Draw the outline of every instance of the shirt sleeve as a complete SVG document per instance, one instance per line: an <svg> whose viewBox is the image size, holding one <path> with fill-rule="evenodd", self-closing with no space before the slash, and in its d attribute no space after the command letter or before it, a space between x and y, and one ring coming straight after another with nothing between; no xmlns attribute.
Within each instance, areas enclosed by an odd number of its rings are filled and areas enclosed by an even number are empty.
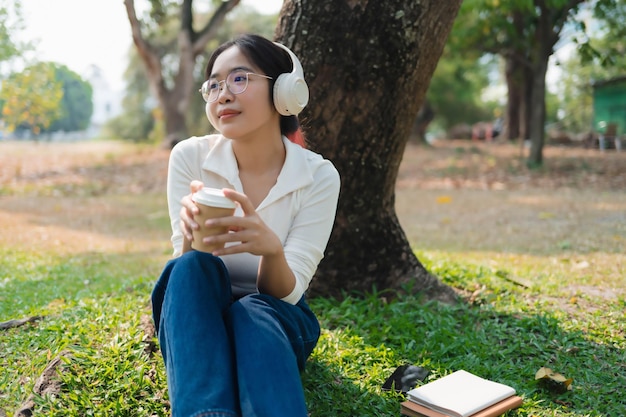
<svg viewBox="0 0 626 417"><path fill-rule="evenodd" d="M185 140L178 143L171 151L168 165L167 188L167 196L168 208L172 231L171 240L174 250L174 257L179 256L182 252L184 238L180 226L180 211L182 207L181 200L183 196L190 193L190 182L195 179L200 179L200 173L193 169L189 162L189 154L190 147L194 143L190 140Z"/></svg>
<svg viewBox="0 0 626 417"><path fill-rule="evenodd" d="M334 223L340 188L340 176L331 162L326 160L315 172L313 183L302 197L302 204L295 217L284 246L285 257L296 278L296 283L292 292L281 300L294 304L298 302L308 288L319 263L323 257Z"/></svg>

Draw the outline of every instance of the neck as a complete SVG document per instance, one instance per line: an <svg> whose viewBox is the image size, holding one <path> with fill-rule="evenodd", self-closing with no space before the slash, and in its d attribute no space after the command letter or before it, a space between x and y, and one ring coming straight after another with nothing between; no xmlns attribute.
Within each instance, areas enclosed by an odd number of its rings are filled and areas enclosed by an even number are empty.
<svg viewBox="0 0 626 417"><path fill-rule="evenodd" d="M236 157L240 172L263 174L274 171L280 171L285 159L286 151L280 134L270 139L265 140L259 137L249 141L233 141L233 150Z"/></svg>

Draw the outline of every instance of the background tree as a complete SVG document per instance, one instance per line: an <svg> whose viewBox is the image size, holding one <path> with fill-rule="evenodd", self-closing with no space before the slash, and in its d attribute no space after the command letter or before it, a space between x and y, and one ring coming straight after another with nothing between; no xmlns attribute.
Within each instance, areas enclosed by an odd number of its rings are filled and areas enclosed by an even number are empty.
<svg viewBox="0 0 626 417"><path fill-rule="evenodd" d="M124 96L122 102L122 107L123 111L117 116L107 122L104 127L103 134L106 136L116 137L135 142L145 142L149 140L151 135L157 135L155 127L159 122L157 117L160 113L155 99L151 96L148 81L145 75L145 69L138 54L134 50L129 53L129 62L124 75L126 87L124 91Z"/></svg>
<svg viewBox="0 0 626 417"><path fill-rule="evenodd" d="M433 123L436 129L447 130L458 124L471 124L481 121L492 120L500 103L485 101L483 95L485 88L489 83L489 72L494 71L494 60L480 60L480 54L472 54L465 51L455 50L456 43L448 42L440 59L427 91L427 100L431 105L435 114Z"/></svg>
<svg viewBox="0 0 626 417"><path fill-rule="evenodd" d="M20 128L30 130L33 134L37 135L43 130L47 129L53 121L59 118L62 114L61 102L63 98L63 83L57 79L55 73L56 69L54 63L39 63L24 69L22 72L15 73L3 81L0 90L0 99L3 103L2 113L3 119L10 131Z"/></svg>
<svg viewBox="0 0 626 417"><path fill-rule="evenodd" d="M50 125L46 130L51 132L54 131L82 131L88 128L93 112L93 91L92 86L79 75L64 65L55 65L55 78L57 82L61 83L63 92L63 97L61 101L61 116L57 119L52 121Z"/></svg>
<svg viewBox="0 0 626 417"><path fill-rule="evenodd" d="M16 57L21 56L22 51L30 49L31 45L16 40L16 34L23 29L23 25L21 7L21 2L18 0L0 0L0 64L6 63ZM0 76L3 74L0 71Z"/></svg>
<svg viewBox="0 0 626 417"><path fill-rule="evenodd" d="M23 29L23 24L21 10L21 4L19 0L0 0L0 80L5 79L10 73L10 64L17 58L21 57L22 51L31 48L31 44L19 42L16 38L16 34ZM4 101L0 98L0 121L3 117L2 112Z"/></svg>
<svg viewBox="0 0 626 417"><path fill-rule="evenodd" d="M301 57L306 77L311 88L310 104L303 112L301 119L311 148L333 161L342 176L342 186L336 221L327 250L311 289L312 293L342 297L342 291L371 291L374 287L380 289L400 289L409 284L429 297L450 300L455 296L452 290L426 271L413 252L399 223L394 207L396 178L412 124L422 103L431 78L462 0L432 0L417 2L410 0L323 2L312 0L288 0L283 3L275 38L290 47Z"/></svg>
<svg viewBox="0 0 626 417"><path fill-rule="evenodd" d="M605 68L615 67L623 73L626 69L624 66L624 54L626 51L626 24L626 2L614 0L595 0L593 10L593 19L590 23L589 33L580 34L576 41L579 46L579 55L583 64L595 63Z"/></svg>
<svg viewBox="0 0 626 417"><path fill-rule="evenodd" d="M123 110L120 115L109 121L105 127L105 134L134 141L142 141L161 142L166 135L162 108L150 90L144 64L136 48L129 50L129 61L124 77L127 86L122 104ZM240 5L233 9L221 23L214 36L207 44L203 53L197 57L188 107L185 113L185 123L188 136L206 134L212 130L205 113L205 104L198 92L198 88L204 80L203 71L210 52L220 44L238 33L251 32L271 37L276 25L277 15L263 15L248 7ZM150 38L152 44L162 45L162 55L170 57L177 56L177 43L166 40L172 38L171 33L178 30L178 25L173 25L173 30L163 29ZM143 21L150 26L156 26L158 22L154 22L148 15ZM175 12L170 19L174 22L178 16ZM172 74L166 73L166 78L171 78ZM168 12L178 11L173 8Z"/></svg>
<svg viewBox="0 0 626 417"><path fill-rule="evenodd" d="M194 73L201 71L196 64L196 58L204 52L209 41L214 38L218 29L228 13L238 4L240 0L211 1L216 8L212 16L194 14L193 0L185 0L179 3L167 0L151 0L147 18L140 21L136 13L134 0L125 0L124 2L131 28L134 45L145 67L147 79L152 93L156 99L162 114L165 133L165 142L170 146L187 137L186 113L190 104L195 85ZM172 44L176 45L176 54L170 54ZM178 25L178 30L171 29Z"/></svg>
<svg viewBox="0 0 626 417"><path fill-rule="evenodd" d="M509 94L506 115L506 122L509 137L531 138L531 146L527 161L528 166L539 166L543 163L544 129L546 118L546 76L549 60L561 40L577 32L586 33L586 26L579 13L582 7L604 7L604 11L621 7L619 0L601 0L590 2L579 0L512 0L508 1L494 0L465 0L454 29L459 36L455 37L465 43L467 50L479 48L486 52L500 55L505 62L505 72ZM572 33L563 33L567 27Z"/></svg>

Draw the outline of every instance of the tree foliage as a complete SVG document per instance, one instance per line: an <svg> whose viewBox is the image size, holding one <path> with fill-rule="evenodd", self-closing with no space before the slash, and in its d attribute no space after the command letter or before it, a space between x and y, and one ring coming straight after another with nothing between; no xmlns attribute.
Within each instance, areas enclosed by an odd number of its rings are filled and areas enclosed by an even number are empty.
<svg viewBox="0 0 626 417"><path fill-rule="evenodd" d="M435 114L434 123L439 127L447 130L455 125L463 123L473 123L486 120L491 120L494 116L494 110L498 103L484 103L482 95L486 86L489 84L488 73L491 69L491 65L453 48L455 47L454 42L450 42L446 46L430 83L427 95L427 99L432 107Z"/></svg>
<svg viewBox="0 0 626 417"><path fill-rule="evenodd" d="M127 86L125 92L122 102L122 107L123 111L116 117L108 121L104 128L105 134L115 137L136 142L143 142L148 141L151 134L154 130L157 123L158 123L153 103L154 101L151 97L149 87L142 64L138 55L131 52L129 62L124 75L125 81Z"/></svg>
<svg viewBox="0 0 626 417"><path fill-rule="evenodd" d="M87 129L93 113L93 90L91 85L74 72L64 65L57 65L55 68L55 80L62 84L63 93L63 97L61 101L61 114L59 118L54 120L46 130L49 131L81 131Z"/></svg>
<svg viewBox="0 0 626 417"><path fill-rule="evenodd" d="M15 39L15 35L23 28L21 9L21 4L19 0L0 0L0 63L7 61L15 57L20 55L22 50L29 46L21 43Z"/></svg>
<svg viewBox="0 0 626 417"><path fill-rule="evenodd" d="M581 36L576 40L579 45L578 54L582 63L586 64L590 63L598 65L604 68L618 68L622 73L626 71L623 58L626 51L626 24L626 2L613 0L596 0L593 10L593 16L595 20L588 32Z"/></svg>
<svg viewBox="0 0 626 417"><path fill-rule="evenodd" d="M21 72L13 74L2 82L2 87L0 91L0 98L3 102L2 117L7 127L11 131L17 128L29 129L35 136L50 126L53 121L62 116L63 83L56 78L56 69L53 63L38 63L25 69Z"/></svg>

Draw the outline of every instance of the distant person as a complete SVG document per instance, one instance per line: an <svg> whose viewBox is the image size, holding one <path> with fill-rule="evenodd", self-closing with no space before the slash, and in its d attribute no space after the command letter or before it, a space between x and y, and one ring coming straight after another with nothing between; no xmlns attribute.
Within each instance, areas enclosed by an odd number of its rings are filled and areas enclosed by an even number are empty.
<svg viewBox="0 0 626 417"><path fill-rule="evenodd" d="M166 369L172 416L177 417L231 417L236 416L307 417L307 411L300 374L319 337L320 331L318 320L305 301L305 293L325 250L334 221L340 185L339 175L331 162L305 148L297 117L308 100L308 91L298 59L287 48L257 35L245 34L219 46L209 59L201 92L206 104L206 116L219 133L182 141L173 148L169 163L167 192L174 256L166 265L152 293L153 313ZM228 226L229 232L203 240L209 243L226 243L224 248L208 253L192 249L193 231L199 227L193 218L198 212L191 195L204 187L223 189L224 195L237 204L235 215L207 221L208 226Z"/></svg>

